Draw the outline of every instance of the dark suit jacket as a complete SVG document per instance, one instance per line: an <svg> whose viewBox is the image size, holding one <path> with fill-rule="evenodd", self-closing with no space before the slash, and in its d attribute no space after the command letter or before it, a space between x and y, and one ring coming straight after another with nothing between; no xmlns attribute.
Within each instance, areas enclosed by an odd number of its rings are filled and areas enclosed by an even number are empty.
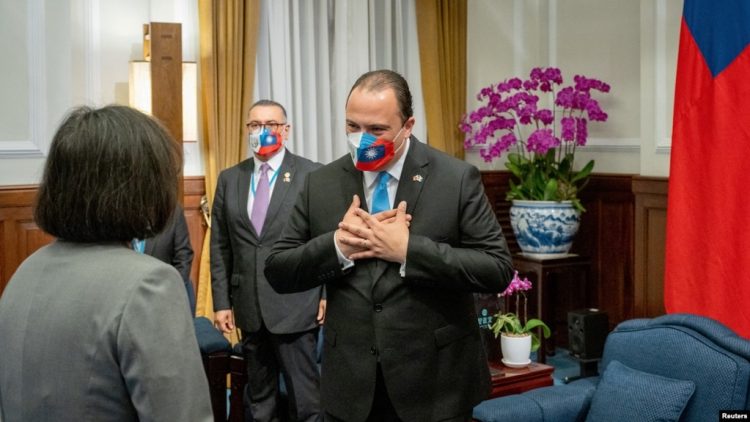
<svg viewBox="0 0 750 422"><path fill-rule="evenodd" d="M191 311L194 311L195 305L195 295L190 276L193 259L194 254L190 242L189 233L182 206L178 205L171 220L167 225L163 231L154 237L146 239L144 253L173 266L181 275L186 291Z"/></svg>
<svg viewBox="0 0 750 422"><path fill-rule="evenodd" d="M435 421L469 413L474 405L487 397L490 385L488 366L477 323L472 292L498 292L506 287L511 277L511 258L496 218L484 194L479 171L474 167L412 139L396 194L395 203L405 200L412 215L404 278L399 275L399 264L377 260L359 260L351 271L343 273L334 246L334 233L355 193L364 198L362 173L354 168L348 155L310 174L281 239L275 245L266 263L266 274L273 287L282 292L303 290L325 283L327 291L327 309L321 380L322 407L334 416L347 421L365 420L371 405L376 377L376 363L380 363L388 393L401 419Z"/></svg>
<svg viewBox="0 0 750 422"><path fill-rule="evenodd" d="M247 209L254 162L251 158L220 173L212 209L211 248L211 270L214 307L215 311L233 308L236 326L246 331L258 331L263 321L270 332L279 334L300 332L317 327L316 317L322 288L311 285L306 291L283 296L275 292L267 282L264 273L264 263L273 243L279 238L307 174L321 165L286 151L272 194L262 234L260 238L251 224Z"/></svg>

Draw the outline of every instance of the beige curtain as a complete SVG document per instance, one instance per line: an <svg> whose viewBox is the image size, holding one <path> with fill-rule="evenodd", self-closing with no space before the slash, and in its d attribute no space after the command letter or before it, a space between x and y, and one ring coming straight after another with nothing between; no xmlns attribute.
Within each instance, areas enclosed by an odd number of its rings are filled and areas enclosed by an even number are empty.
<svg viewBox="0 0 750 422"><path fill-rule="evenodd" d="M461 117L465 112L466 104L466 44L467 22L467 0L416 0L417 20L422 84L427 124L427 138L430 145L462 160L464 156L463 135L458 128Z"/></svg>
<svg viewBox="0 0 750 422"><path fill-rule="evenodd" d="M258 19L260 12L260 0L199 0L200 68L202 134L205 167L205 185L208 199L209 209L213 201L217 178L220 171L238 163L243 159L245 146L242 137L245 114L252 102L257 38ZM210 227L206 233L201 254L196 310L196 315L213 319L213 304L211 291L209 246Z"/></svg>

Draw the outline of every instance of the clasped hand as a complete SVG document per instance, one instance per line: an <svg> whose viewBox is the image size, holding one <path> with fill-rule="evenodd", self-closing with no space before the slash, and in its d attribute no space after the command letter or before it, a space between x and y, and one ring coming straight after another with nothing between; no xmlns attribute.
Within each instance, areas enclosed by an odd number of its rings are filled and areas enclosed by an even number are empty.
<svg viewBox="0 0 750 422"><path fill-rule="evenodd" d="M338 225L339 229L335 232L335 240L340 250L347 258L355 261L360 259L377 258L401 264L405 263L409 236L409 226L411 219L411 215L406 214L406 201L401 201L396 209L388 210L372 215L360 208L360 200L358 196L354 195L352 202L343 219Z"/></svg>

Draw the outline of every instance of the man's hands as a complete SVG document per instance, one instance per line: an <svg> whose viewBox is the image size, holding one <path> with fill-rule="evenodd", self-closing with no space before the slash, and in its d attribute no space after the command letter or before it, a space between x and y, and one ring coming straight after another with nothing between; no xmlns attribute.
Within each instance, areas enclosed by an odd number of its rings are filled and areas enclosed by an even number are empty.
<svg viewBox="0 0 750 422"><path fill-rule="evenodd" d="M355 195L351 204L339 226L335 238L340 250L348 259L355 260L369 258L377 258L401 264L405 263L409 236L409 223L412 217L406 213L406 202L402 201L395 210L388 210L372 215L359 208L360 202L359 198Z"/></svg>
<svg viewBox="0 0 750 422"><path fill-rule="evenodd" d="M235 329L233 314L231 308L226 310L222 310L214 312L214 326L218 329L224 333L229 333Z"/></svg>
<svg viewBox="0 0 750 422"><path fill-rule="evenodd" d="M357 236L343 228L341 224L345 223L351 226L360 226L364 225L364 221L356 215L356 210L360 208L360 200L358 195L354 195L352 202L350 206L345 214L341 223L339 223L339 228L334 235L334 239L341 252L345 257L349 258L352 254L364 251L366 248L360 246L342 242L342 238L354 238Z"/></svg>
<svg viewBox="0 0 750 422"><path fill-rule="evenodd" d="M319 302L318 312L316 318L317 321L319 325L323 325L325 321L326 308L327 300L322 298Z"/></svg>

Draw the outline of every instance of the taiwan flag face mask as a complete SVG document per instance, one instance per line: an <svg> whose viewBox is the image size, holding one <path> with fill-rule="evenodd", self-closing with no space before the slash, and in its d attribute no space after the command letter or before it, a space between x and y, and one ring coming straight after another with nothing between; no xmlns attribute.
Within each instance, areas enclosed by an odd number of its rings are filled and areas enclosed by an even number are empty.
<svg viewBox="0 0 750 422"><path fill-rule="evenodd" d="M283 139L280 132L271 132L266 128L264 127L257 132L248 134L248 146L252 152L260 156L267 156L272 154L281 148L283 143Z"/></svg>
<svg viewBox="0 0 750 422"><path fill-rule="evenodd" d="M377 171L387 165L393 158L396 152L394 149L394 142L398 137L403 129L403 127L397 134L394 140L388 140L381 138L377 138L372 134L365 132L356 132L348 134L348 146L354 164L357 169L363 171ZM407 142L402 142L400 148Z"/></svg>

